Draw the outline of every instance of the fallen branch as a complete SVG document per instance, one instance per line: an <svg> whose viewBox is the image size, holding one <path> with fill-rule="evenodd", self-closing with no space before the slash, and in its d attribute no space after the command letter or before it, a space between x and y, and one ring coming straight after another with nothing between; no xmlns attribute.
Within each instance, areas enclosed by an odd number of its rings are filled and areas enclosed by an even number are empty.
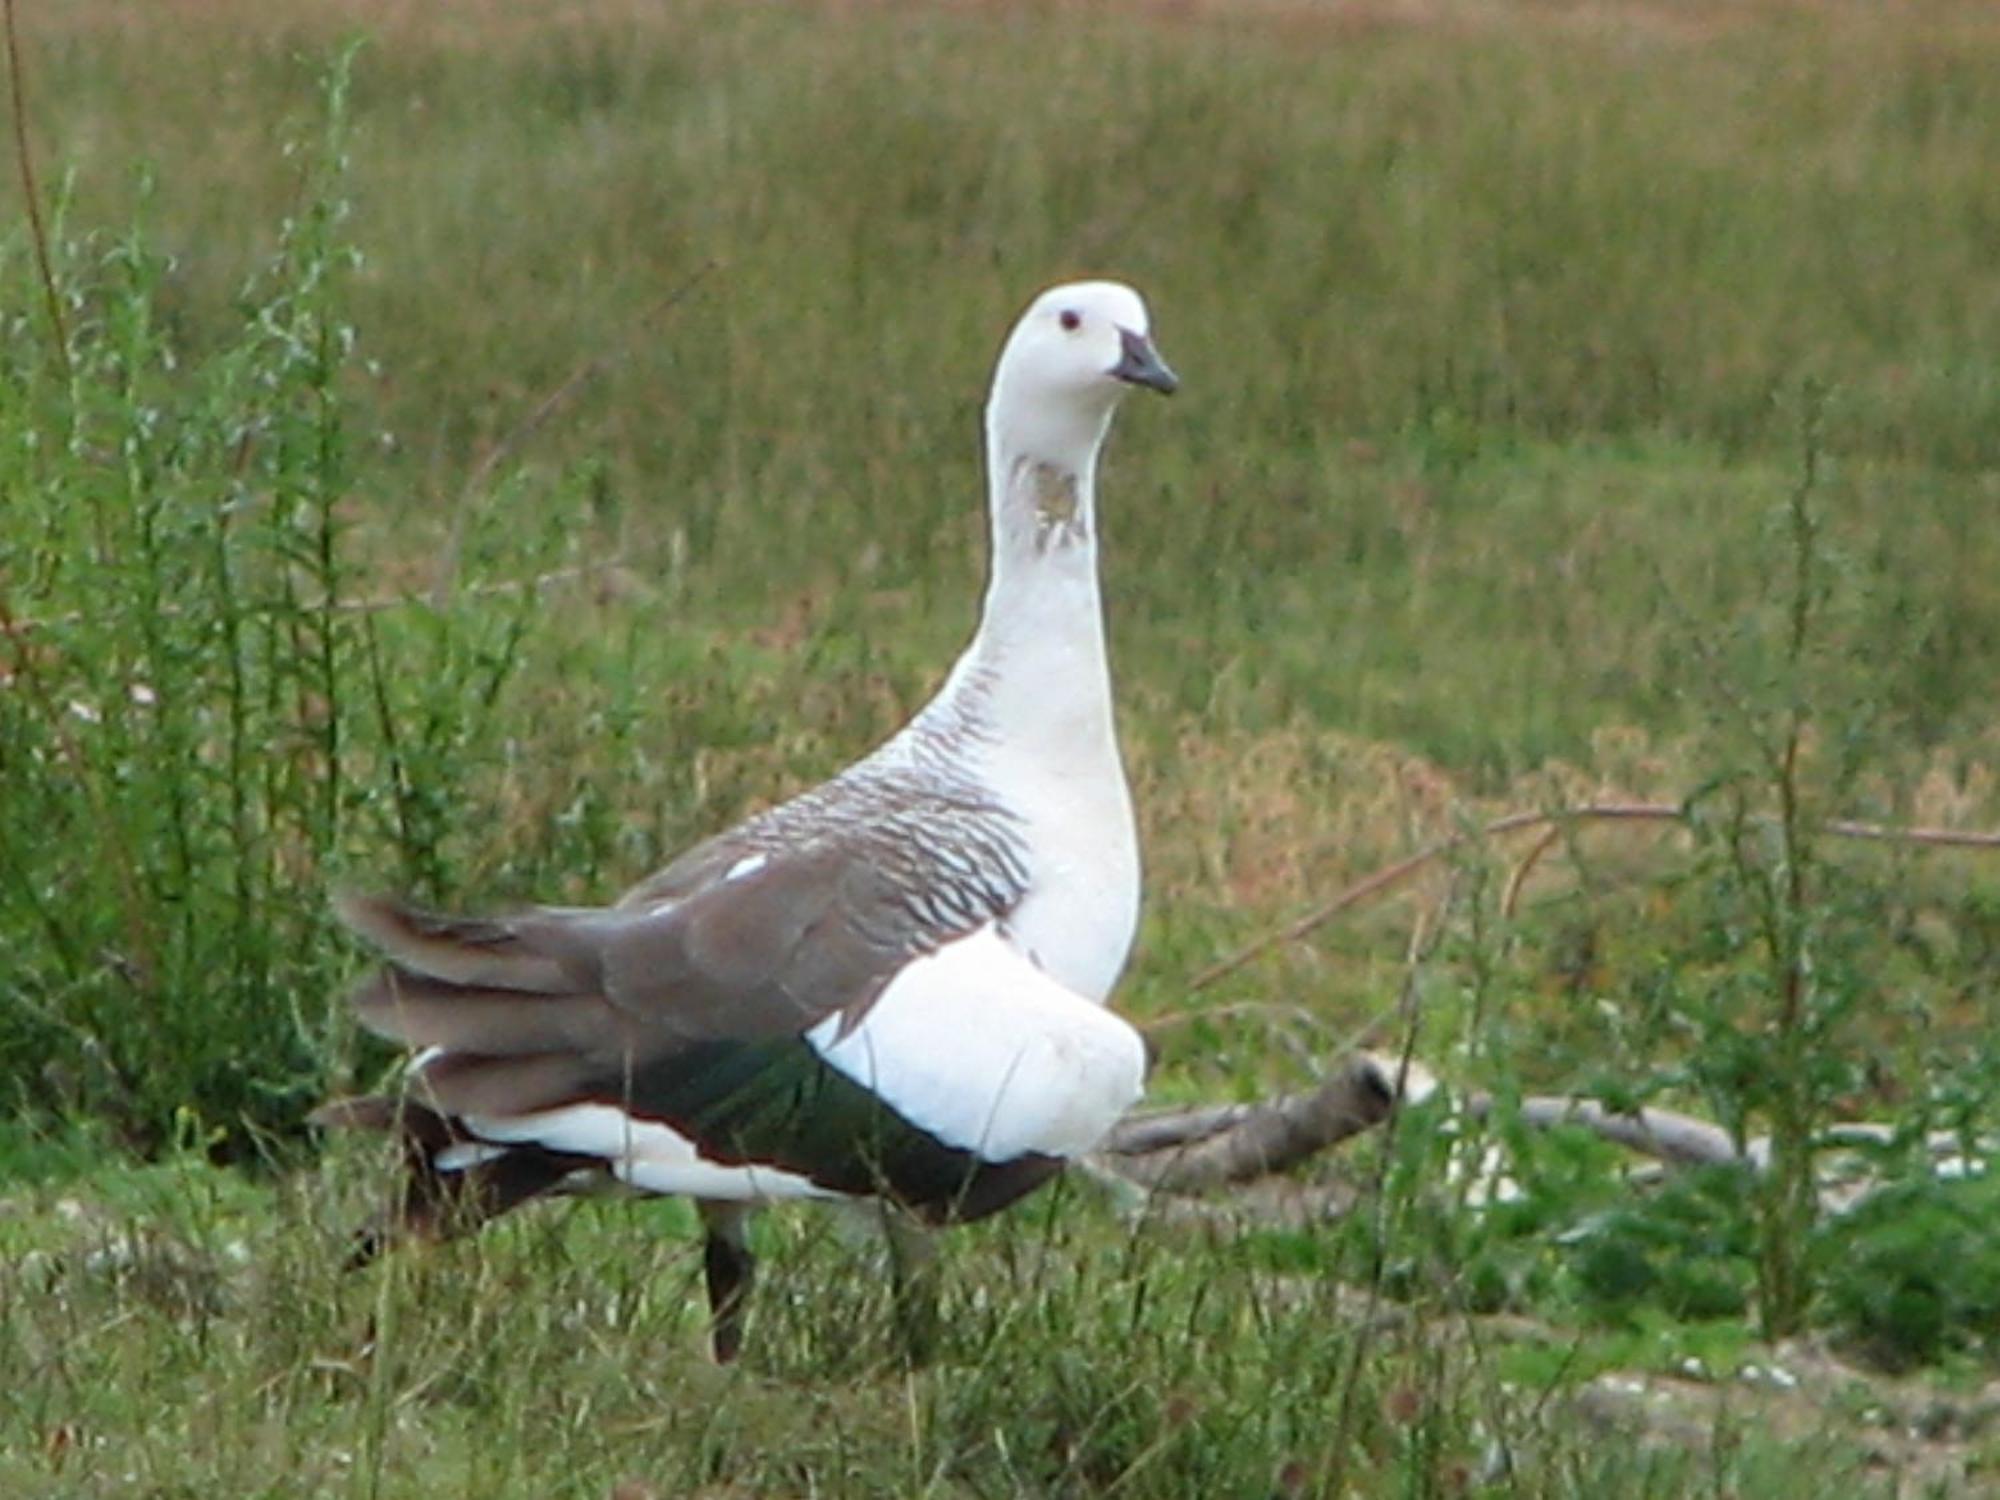
<svg viewBox="0 0 2000 1500"><path fill-rule="evenodd" d="M1400 1096L1413 1101L1426 1097L1436 1085L1428 1071L1412 1064L1404 1077L1396 1059L1358 1052L1315 1089L1263 1102L1144 1113L1120 1122L1096 1154L1096 1163L1148 1188L1180 1194L1269 1176L1387 1120Z"/></svg>
<svg viewBox="0 0 2000 1500"><path fill-rule="evenodd" d="M1297 1203L1242 1199L1244 1185L1262 1194L1275 1174L1388 1121L1399 1098L1416 1104L1435 1094L1438 1081L1421 1063L1358 1051L1316 1088L1260 1101L1136 1112L1119 1123L1083 1165L1090 1174L1128 1192L1187 1195L1229 1185L1239 1190L1231 1201L1255 1219L1299 1213ZM1535 1130L1574 1126L1670 1168L1735 1164L1760 1173L1770 1168L1769 1137L1753 1137L1740 1149L1724 1127L1684 1112L1648 1106L1632 1111L1613 1110L1597 1100L1578 1096L1534 1095L1520 1100L1513 1118ZM1894 1127L1876 1122L1843 1122L1823 1130L1817 1145L1824 1153L1890 1145L1899 1137ZM1858 1181L1835 1171L1823 1174L1820 1196L1829 1212L1850 1206L1877 1186L1865 1173ZM1943 1130L1927 1134L1923 1147L1933 1158L1947 1162L1969 1151L1962 1132ZM1494 1095L1482 1091L1464 1097L1461 1109L1470 1120L1491 1120L1500 1106ZM1973 1154L2000 1150L2000 1143L1983 1138L1970 1143ZM1305 1217L1327 1217L1337 1211L1317 1200Z"/></svg>
<svg viewBox="0 0 2000 1500"><path fill-rule="evenodd" d="M1530 1096L1520 1100L1518 1117L1523 1124L1542 1129L1576 1124L1613 1143L1673 1165L1713 1165L1755 1161L1754 1145L1749 1153L1739 1153L1729 1133L1713 1123L1683 1113L1648 1106L1630 1113L1611 1110L1595 1099L1566 1096ZM1477 1120L1491 1118L1496 1102L1492 1095L1480 1093L1466 1099L1466 1113Z"/></svg>
<svg viewBox="0 0 2000 1500"><path fill-rule="evenodd" d="M1187 1195L1223 1185L1259 1184L1298 1162L1388 1121L1401 1101L1418 1102L1435 1090L1434 1078L1421 1064L1357 1051L1317 1088L1257 1102L1142 1112L1121 1122L1084 1167L1123 1189ZM1615 821L1687 824L1692 813L1686 804L1601 803L1548 811L1514 813L1444 839L1363 878L1274 933L1268 934L1194 976L1188 988L1197 992L1279 944L1300 940L1332 918L1403 883L1428 864L1471 842L1536 829L1537 838L1511 871L1502 895L1502 911L1511 916L1537 863L1572 823ZM1649 1106L1631 1111L1613 1110L1594 1098L1533 1095L1519 1102L1514 1118L1536 1130L1573 1125L1667 1166L1736 1165L1767 1172L1773 1154L1768 1136L1739 1144L1725 1128L1690 1114ZM1830 837L1931 847L2000 849L2000 833L1883 825L1844 819L1821 825ZM1887 1125L1859 1122L1830 1126L1816 1144L1824 1152L1893 1144L1897 1133ZM1828 1210L1843 1209L1875 1189L1869 1176L1841 1182L1824 1173L1819 1196ZM1944 1130L1926 1138L1929 1154L1945 1161L1968 1153L1961 1134ZM1478 1092L1463 1099L1463 1114L1476 1121L1492 1118L1498 1103L1492 1095ZM1190 1010L1160 1018L1148 1031L1161 1032L1196 1018ZM1291 1007L1247 1003L1229 1010L1289 1012ZM1412 949L1421 945L1424 924L1420 920Z"/></svg>

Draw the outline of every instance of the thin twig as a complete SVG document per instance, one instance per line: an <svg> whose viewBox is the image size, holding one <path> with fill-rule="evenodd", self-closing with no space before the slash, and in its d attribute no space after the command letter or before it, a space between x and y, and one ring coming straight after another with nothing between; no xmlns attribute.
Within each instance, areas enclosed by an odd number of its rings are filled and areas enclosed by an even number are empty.
<svg viewBox="0 0 2000 1500"><path fill-rule="evenodd" d="M718 261L710 258L636 318L617 342L582 362L520 421L482 454L471 470L454 509L451 531L433 590L433 602L441 608L453 595L464 538L475 499L498 467L540 429L569 398L626 353L638 336L687 298L699 284L720 266Z"/></svg>
<svg viewBox="0 0 2000 1500"><path fill-rule="evenodd" d="M39 204L39 193L29 144L26 113L24 75L20 59L14 0L4 0L4 25L10 84L12 124L18 167L40 277L58 360L65 386L71 383L73 378L66 331Z"/></svg>
<svg viewBox="0 0 2000 1500"><path fill-rule="evenodd" d="M1559 827L1570 821L1687 822L1688 807L1675 803L1603 803L1505 815L1477 830L1453 834L1359 880L1276 931L1264 935L1194 975L1187 988L1200 991L1273 948L1303 939L1342 913L1400 885L1429 864L1476 839L1484 840L1531 828ZM1849 820L1832 820L1821 826L1824 833L1832 837L1932 847L2000 849L2000 832L1970 831L1921 827L1908 828ZM1773 819L1761 815L1752 821L1768 824Z"/></svg>
<svg viewBox="0 0 2000 1500"><path fill-rule="evenodd" d="M1540 834L1511 873L1504 889L1500 908L1503 917L1510 919L1515 915L1519 899L1534 868L1542 856L1561 836L1561 827L1553 824Z"/></svg>
<svg viewBox="0 0 2000 1500"><path fill-rule="evenodd" d="M1399 885L1437 859L1468 843L1475 834L1462 832L1437 841L1402 860L1370 874L1277 931L1259 939L1197 974L1189 983L1189 990L1203 989L1273 947L1301 940L1341 913ZM1490 838L1526 828L1544 826L1562 817L1641 820L1678 819L1685 815L1678 804L1606 804L1567 809L1557 813L1538 811L1509 814L1478 830L1476 837Z"/></svg>
<svg viewBox="0 0 2000 1500"><path fill-rule="evenodd" d="M1904 828L1847 820L1832 820L1822 826L1823 833L1842 838L1936 847L2000 848L2000 833L1982 831L1929 828Z"/></svg>

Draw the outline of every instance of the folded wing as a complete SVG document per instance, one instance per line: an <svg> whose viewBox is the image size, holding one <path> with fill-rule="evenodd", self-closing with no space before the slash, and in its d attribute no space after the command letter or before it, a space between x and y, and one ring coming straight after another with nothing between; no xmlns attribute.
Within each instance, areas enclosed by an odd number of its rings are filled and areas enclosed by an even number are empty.
<svg viewBox="0 0 2000 1500"><path fill-rule="evenodd" d="M410 1077L410 1099L449 1127L450 1146L432 1162L483 1164L482 1144L596 1163L643 1189L716 1198L885 1194L934 1219L974 1218L1015 1199L1095 1141L1137 1096L1144 1064L1136 1032L1052 980L1002 938L994 911L942 924L874 862L829 843L710 862L714 873L679 897L609 909L534 909L503 918L447 919L380 901L346 900L342 914L390 960L354 997L361 1020L378 1034L428 1051Z"/></svg>

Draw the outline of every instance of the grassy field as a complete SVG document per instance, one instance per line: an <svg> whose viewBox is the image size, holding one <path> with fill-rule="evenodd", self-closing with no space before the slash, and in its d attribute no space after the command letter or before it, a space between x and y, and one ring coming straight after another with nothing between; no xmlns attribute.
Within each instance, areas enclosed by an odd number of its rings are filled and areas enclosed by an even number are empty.
<svg viewBox="0 0 2000 1500"><path fill-rule="evenodd" d="M2000 527L2000 23L1984 5L1597 4L765 5L639 2L292 5L20 5L24 101L52 256L45 285L14 181L0 234L0 1389L0 1493L25 1496L1732 1495L1980 1493L2000 1456L2000 1194L1981 1178L1999 1083L2000 869L1991 853L1844 840L1829 820L2000 829ZM921 701L969 629L983 561L977 414L999 336L1039 285L1088 272L1139 284L1184 391L1123 413L1103 483L1119 710L1148 850L1146 925L1119 1003L1156 1032L1158 1099L1248 1098L1303 1085L1364 1039L1500 1101L1482 1125L1441 1100L1300 1173L1293 1198L1142 1212L1084 1180L948 1242L950 1337L934 1367L896 1364L876 1252L820 1218L777 1216L746 1366L704 1363L690 1217L676 1204L563 1205L358 1278L336 1270L343 1231L382 1190L382 1162L305 1132L311 1103L386 1066L333 1005L360 958L329 926L328 887L380 883L463 904L605 899L688 841L847 762ZM1522 1126L1513 1106L1536 1091L1672 1105L1775 1140L1772 1169L1633 1180L1615 1147ZM1471 840L1410 883L1193 989L1194 976L1412 850L1508 811L1635 799L1688 804L1687 823ZM1823 1131L1843 1119L1889 1124L1860 1209L1825 1209ZM1931 1132L1956 1134L1959 1176L1932 1170Z"/></svg>

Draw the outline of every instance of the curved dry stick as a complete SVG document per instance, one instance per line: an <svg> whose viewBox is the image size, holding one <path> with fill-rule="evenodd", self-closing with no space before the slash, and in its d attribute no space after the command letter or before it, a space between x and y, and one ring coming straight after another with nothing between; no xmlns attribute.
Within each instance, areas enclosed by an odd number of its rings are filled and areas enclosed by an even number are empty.
<svg viewBox="0 0 2000 1500"><path fill-rule="evenodd" d="M1097 1149L1099 1155L1138 1156L1192 1145L1229 1129L1259 1110L1285 1105L1285 1097L1268 1103L1253 1102L1150 1110L1131 1114L1116 1123Z"/></svg>
<svg viewBox="0 0 2000 1500"><path fill-rule="evenodd" d="M1191 991L1205 988L1273 948L1302 939L1343 912L1403 883L1426 865L1476 839L1489 839L1529 828L1559 826L1567 821L1687 822L1687 806L1677 803L1604 803L1506 815L1478 829L1440 839L1404 859L1368 875L1281 928L1255 940L1196 974L1187 986ZM1833 837L1934 847L2000 849L2000 833L1919 827L1907 828L1844 819L1827 821L1820 830Z"/></svg>
<svg viewBox="0 0 2000 1500"><path fill-rule="evenodd" d="M1561 837L1560 825L1553 824L1540 834L1529 850L1511 872L1502 896L1501 913L1504 918L1512 919L1527 880L1543 855Z"/></svg>
<svg viewBox="0 0 2000 1500"><path fill-rule="evenodd" d="M1192 1144L1131 1155L1107 1154L1099 1159L1125 1177L1156 1191L1183 1193L1265 1177L1380 1122L1389 1113L1390 1099L1369 1081L1344 1073L1311 1093L1287 1096L1249 1109L1225 1127Z"/></svg>

